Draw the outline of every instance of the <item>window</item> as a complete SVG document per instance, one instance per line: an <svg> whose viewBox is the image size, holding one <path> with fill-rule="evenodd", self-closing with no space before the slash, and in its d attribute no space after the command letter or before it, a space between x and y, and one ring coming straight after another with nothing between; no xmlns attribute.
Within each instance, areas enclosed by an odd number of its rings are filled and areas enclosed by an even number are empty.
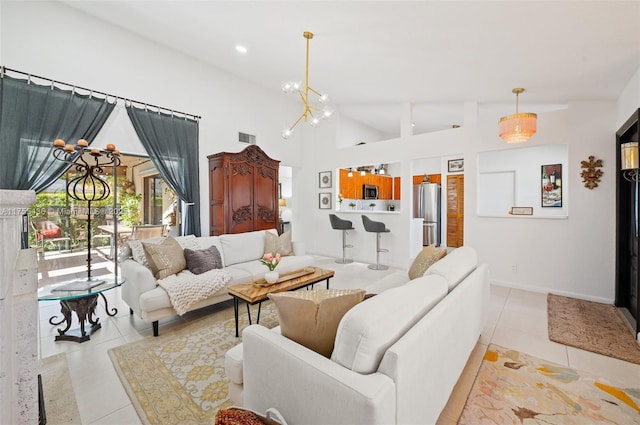
<svg viewBox="0 0 640 425"><path fill-rule="evenodd" d="M163 181L159 175L144 177L144 214L145 216L144 223L149 224L162 224L163 202L163 189L162 185Z"/></svg>

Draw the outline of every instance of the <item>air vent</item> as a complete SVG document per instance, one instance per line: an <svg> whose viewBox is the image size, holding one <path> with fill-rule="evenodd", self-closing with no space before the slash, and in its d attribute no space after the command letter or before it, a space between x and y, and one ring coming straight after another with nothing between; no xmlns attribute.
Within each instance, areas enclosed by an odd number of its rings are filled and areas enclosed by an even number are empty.
<svg viewBox="0 0 640 425"><path fill-rule="evenodd" d="M254 145L256 144L256 136L250 134L239 132L239 139L238 139L240 143L244 143Z"/></svg>

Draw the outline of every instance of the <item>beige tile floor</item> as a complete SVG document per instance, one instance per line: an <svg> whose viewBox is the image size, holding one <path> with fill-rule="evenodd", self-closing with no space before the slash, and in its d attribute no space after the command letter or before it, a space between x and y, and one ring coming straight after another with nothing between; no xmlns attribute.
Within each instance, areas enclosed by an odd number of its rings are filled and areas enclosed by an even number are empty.
<svg viewBox="0 0 640 425"><path fill-rule="evenodd" d="M54 342L57 327L48 323L49 318L59 313L59 304L55 302L40 302L39 357L45 357L61 352L66 352L78 407L83 424L95 424L124 425L141 423L115 372L107 353L108 349L152 335L151 326L134 316L130 316L128 307L120 300L120 289L115 289L106 293L110 308L115 306L118 310L116 317L107 317L101 300L98 313L103 327L91 336L91 340L81 344L66 341ZM487 345L493 343L564 365L597 374L619 384L636 387L640 381L640 366L551 342L547 335L546 294L536 293L492 285L490 314L481 338L439 421L443 424L454 423L463 406ZM341 265L326 257L316 257L317 265L335 270L336 274L330 285L337 288L362 287L396 270L376 271L368 269L366 264L356 263ZM204 314L216 314L222 317L233 317L231 303L224 303L213 308L162 321L159 326L161 333L180 323L193 320ZM64 260L55 265L58 270L63 270ZM66 276L63 272L58 271L58 276Z"/></svg>

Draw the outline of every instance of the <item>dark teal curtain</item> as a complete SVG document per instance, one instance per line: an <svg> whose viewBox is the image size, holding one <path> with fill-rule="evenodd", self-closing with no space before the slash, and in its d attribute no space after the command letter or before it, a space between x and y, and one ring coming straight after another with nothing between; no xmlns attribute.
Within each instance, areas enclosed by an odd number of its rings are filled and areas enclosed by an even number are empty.
<svg viewBox="0 0 640 425"><path fill-rule="evenodd" d="M193 234L197 236L201 235L199 198L199 165L198 161L199 147L199 126L198 122L184 117L180 117L138 108L128 105L126 110L140 140L163 179L182 201L179 205L182 219L180 235L186 235Z"/></svg>
<svg viewBox="0 0 640 425"><path fill-rule="evenodd" d="M86 139L90 145L111 113L115 105L105 100L78 94L70 90L63 90L56 87L39 85L27 80L17 79L4 75L0 80L0 189L29 190L40 192L47 188L64 173L69 166L53 158L53 141L58 138L75 145L78 139Z"/></svg>

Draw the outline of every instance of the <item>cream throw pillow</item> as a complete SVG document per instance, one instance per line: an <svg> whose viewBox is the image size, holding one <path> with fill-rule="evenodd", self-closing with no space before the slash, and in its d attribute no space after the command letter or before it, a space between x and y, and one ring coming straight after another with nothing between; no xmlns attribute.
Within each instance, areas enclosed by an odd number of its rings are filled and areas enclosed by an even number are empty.
<svg viewBox="0 0 640 425"><path fill-rule="evenodd" d="M348 310L363 300L365 293L364 289L349 289L345 290L331 289L320 289L308 291L304 290L269 294L269 297L276 306L282 335L326 357L330 357L333 350L337 329L341 319Z"/></svg>
<svg viewBox="0 0 640 425"><path fill-rule="evenodd" d="M267 231L265 234L265 248L264 253L270 253L274 254L279 253L283 256L289 256L294 254L291 241L291 233L292 232L288 231L279 236Z"/></svg>
<svg viewBox="0 0 640 425"><path fill-rule="evenodd" d="M178 273L186 268L186 261L182 246L172 237L167 237L163 242L158 244L143 242L142 245L146 255L149 264L149 268L157 279L163 279L171 275Z"/></svg>
<svg viewBox="0 0 640 425"><path fill-rule="evenodd" d="M408 272L409 279L412 280L417 278L423 276L427 269L437 261L446 256L447 251L444 249L437 248L433 245L429 245L423 249L414 260Z"/></svg>

